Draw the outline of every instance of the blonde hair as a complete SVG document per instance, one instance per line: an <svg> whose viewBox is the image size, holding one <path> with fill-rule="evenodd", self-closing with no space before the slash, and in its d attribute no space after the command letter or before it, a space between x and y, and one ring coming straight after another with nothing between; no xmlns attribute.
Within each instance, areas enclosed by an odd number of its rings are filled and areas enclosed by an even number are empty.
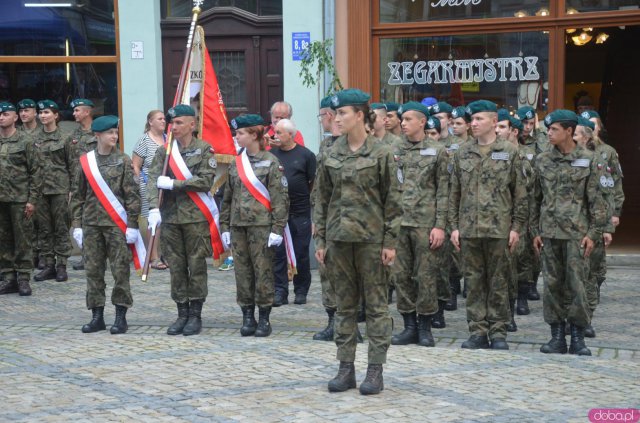
<svg viewBox="0 0 640 423"><path fill-rule="evenodd" d="M151 120L156 114L161 113L159 114L163 114L165 113L161 110L153 109L155 110L151 110L147 115L146 121L145 123L144 132L146 133L150 131L150 127L149 120Z"/></svg>

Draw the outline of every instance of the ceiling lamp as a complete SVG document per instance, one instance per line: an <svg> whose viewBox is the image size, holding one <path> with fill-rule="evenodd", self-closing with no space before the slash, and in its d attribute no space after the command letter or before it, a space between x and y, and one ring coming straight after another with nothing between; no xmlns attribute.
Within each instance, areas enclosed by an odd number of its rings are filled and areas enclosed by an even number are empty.
<svg viewBox="0 0 640 423"><path fill-rule="evenodd" d="M548 9L546 8L542 8L536 12L536 16L549 16L550 13Z"/></svg>
<svg viewBox="0 0 640 423"><path fill-rule="evenodd" d="M593 39L592 35L591 35L586 32L582 32L580 35L571 37L571 38L573 42L576 46L582 46L588 43Z"/></svg>
<svg viewBox="0 0 640 423"><path fill-rule="evenodd" d="M602 44L606 42L609 37L609 35L603 32L604 33L599 33L596 37L596 44Z"/></svg>
<svg viewBox="0 0 640 423"><path fill-rule="evenodd" d="M528 15L528 13L524 10L518 10L514 15L515 17L520 18L527 17Z"/></svg>

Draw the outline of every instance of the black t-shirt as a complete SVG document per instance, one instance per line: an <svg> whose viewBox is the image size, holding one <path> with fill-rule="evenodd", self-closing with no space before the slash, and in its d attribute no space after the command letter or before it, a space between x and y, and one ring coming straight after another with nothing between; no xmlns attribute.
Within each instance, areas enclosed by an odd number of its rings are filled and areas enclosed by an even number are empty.
<svg viewBox="0 0 640 423"><path fill-rule="evenodd" d="M285 151L279 148L273 148L269 151L274 154L279 160L284 169L284 173L288 182L288 190L290 201L289 214L295 216L300 216L309 215L311 210L310 199L310 186L314 180L316 173L316 157L310 150L303 146L295 144L294 148L288 151Z"/></svg>

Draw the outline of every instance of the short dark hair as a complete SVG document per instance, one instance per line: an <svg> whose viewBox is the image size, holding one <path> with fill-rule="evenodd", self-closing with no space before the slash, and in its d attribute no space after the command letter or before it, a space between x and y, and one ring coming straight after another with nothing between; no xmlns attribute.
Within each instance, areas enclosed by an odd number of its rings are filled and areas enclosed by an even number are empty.
<svg viewBox="0 0 640 423"><path fill-rule="evenodd" d="M571 128L572 130L571 134L572 136L576 133L575 132L577 126L577 122L567 121L561 121L556 123L560 124L559 125L565 129Z"/></svg>

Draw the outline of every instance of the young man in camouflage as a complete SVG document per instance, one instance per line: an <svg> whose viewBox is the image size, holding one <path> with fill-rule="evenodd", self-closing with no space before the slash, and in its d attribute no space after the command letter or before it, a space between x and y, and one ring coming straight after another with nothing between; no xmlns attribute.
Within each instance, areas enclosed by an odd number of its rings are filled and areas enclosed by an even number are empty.
<svg viewBox="0 0 640 423"><path fill-rule="evenodd" d="M506 339L506 325L509 320L508 285L510 274L509 252L513 253L518 243L519 235L526 227L526 188L523 180L521 159L516 147L507 141L497 138L496 132L497 116L497 106L490 101L480 100L467 105L467 112L472 118L471 126L474 138L463 145L454 156L449 208L449 213L452 232L451 240L455 248L461 250L462 255L464 276L469 286L467 301L467 319L469 323L470 338L462 344L463 348L476 348L509 349Z"/></svg>

